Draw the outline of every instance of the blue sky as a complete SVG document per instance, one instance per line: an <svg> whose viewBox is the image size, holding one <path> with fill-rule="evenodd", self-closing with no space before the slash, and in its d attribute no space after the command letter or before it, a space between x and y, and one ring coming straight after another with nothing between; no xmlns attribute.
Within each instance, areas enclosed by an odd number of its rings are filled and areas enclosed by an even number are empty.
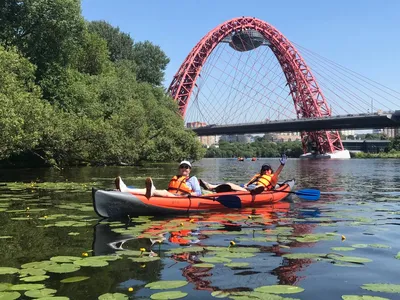
<svg viewBox="0 0 400 300"><path fill-rule="evenodd" d="M82 0L83 16L88 20L104 20L130 34L135 41L149 40L160 46L171 59L166 72L165 86L168 86L173 76L191 49L206 33L221 23L232 18L242 16L252 16L264 20L277 28L290 40L317 53L400 92L399 76L400 64L399 50L400 42L400 1L394 0L374 1L370 0L300 1L291 0L283 1L228 1L208 0L164 1L149 0L145 1L125 0Z"/></svg>

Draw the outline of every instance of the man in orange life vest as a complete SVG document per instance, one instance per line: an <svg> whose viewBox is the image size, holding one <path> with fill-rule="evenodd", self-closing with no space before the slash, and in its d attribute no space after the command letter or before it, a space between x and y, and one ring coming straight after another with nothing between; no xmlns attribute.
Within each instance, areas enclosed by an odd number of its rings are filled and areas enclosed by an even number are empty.
<svg viewBox="0 0 400 300"><path fill-rule="evenodd" d="M279 176L287 160L286 154L283 154L280 160L280 165L276 171L274 172L272 168L269 164L263 164L259 173L253 176L251 180L242 187L236 184L232 183L226 183L218 185L213 185L206 182L200 179L199 181L201 186L205 189L210 190L214 190L217 192L240 191L249 191L253 194L258 194L266 190L272 190L276 185L278 181Z"/></svg>
<svg viewBox="0 0 400 300"><path fill-rule="evenodd" d="M182 161L179 166L178 171L178 175L176 175L171 179L167 190L157 190L154 185L150 177L146 178L145 183L146 189L135 189L127 187L119 176L115 180L116 189L122 192L129 192L133 194L144 195L148 198L152 196L170 197L174 197L184 195L189 195L199 196L202 194L198 179L195 176L189 177L192 167L190 161Z"/></svg>

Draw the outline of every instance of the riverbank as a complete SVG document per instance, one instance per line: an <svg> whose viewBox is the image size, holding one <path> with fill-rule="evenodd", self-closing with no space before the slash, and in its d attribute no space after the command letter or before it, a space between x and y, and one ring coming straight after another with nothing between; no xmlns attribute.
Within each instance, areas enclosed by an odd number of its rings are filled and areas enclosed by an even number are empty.
<svg viewBox="0 0 400 300"><path fill-rule="evenodd" d="M400 159L400 151L390 150L392 151L387 152L373 153L369 153L361 152L351 153L351 157L354 158L379 158L384 159L388 158L393 159Z"/></svg>

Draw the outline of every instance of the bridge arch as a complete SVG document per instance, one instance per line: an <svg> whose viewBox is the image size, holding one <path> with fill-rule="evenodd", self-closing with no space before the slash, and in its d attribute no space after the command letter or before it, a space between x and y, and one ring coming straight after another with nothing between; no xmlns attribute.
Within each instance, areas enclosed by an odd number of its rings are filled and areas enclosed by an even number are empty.
<svg viewBox="0 0 400 300"><path fill-rule="evenodd" d="M297 119L330 116L331 112L324 96L318 84L304 60L290 41L280 32L276 28L264 21L253 17L241 17L229 20L218 26L209 32L199 41L186 58L175 75L169 87L168 91L173 98L177 101L180 113L184 118L191 94L201 70L207 59L215 47L226 37L232 33L250 29L255 30L262 34L270 44L269 46L279 62L288 84L295 108ZM332 153L338 150L344 150L338 131L317 131L313 132L301 132L304 153L307 153L309 143L320 153Z"/></svg>

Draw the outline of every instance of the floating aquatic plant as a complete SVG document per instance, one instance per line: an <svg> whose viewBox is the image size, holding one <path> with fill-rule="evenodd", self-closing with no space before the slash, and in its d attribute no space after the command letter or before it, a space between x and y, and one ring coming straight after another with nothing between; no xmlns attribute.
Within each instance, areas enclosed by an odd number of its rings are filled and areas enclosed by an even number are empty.
<svg viewBox="0 0 400 300"><path fill-rule="evenodd" d="M182 281L177 280L173 281L158 281L149 283L145 285L146 288L155 289L172 289L182 287L188 284L188 282L186 281Z"/></svg>

